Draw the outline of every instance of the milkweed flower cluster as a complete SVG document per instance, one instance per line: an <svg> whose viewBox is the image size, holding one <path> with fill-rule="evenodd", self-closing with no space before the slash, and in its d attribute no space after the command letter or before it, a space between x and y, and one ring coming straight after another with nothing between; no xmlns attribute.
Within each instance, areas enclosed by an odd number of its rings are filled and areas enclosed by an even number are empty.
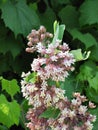
<svg viewBox="0 0 98 130"><path fill-rule="evenodd" d="M91 108L95 108L94 104L90 101L88 106L83 105L87 100L85 96L81 96L80 93L74 93L74 98L70 101L65 95L65 90L61 89L59 85L59 81L64 81L65 78L69 76L69 71L73 71L74 69L73 65L75 61L74 56L70 53L70 49L66 43L61 44L61 41L57 39L55 42L55 44L51 43L49 39L53 37L54 36L50 33L46 32L45 26L44 28L42 25L38 31L34 30L29 34L27 38L29 39L28 46L30 47L26 48L27 53L28 52L34 52L34 51L38 52L38 58L34 59L31 65L31 71L27 73L22 73L22 79L21 83L23 96L28 100L28 104L32 106L33 107L28 110L26 118L30 121L27 123L27 127L31 130L92 130L93 126L93 124L91 123L95 121L96 117L92 115L88 112L88 108L89 106ZM50 117L46 118L42 116L43 113L49 109L49 108L53 108L56 112L56 118ZM49 84L49 81L52 81L56 84Z"/></svg>

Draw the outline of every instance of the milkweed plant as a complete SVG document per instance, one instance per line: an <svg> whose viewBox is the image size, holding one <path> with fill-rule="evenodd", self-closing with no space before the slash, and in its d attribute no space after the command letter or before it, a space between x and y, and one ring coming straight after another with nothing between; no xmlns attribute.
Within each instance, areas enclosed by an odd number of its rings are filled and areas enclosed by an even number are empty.
<svg viewBox="0 0 98 130"><path fill-rule="evenodd" d="M95 122L96 118L96 116L91 114L88 110L89 109L97 107L92 102L88 101L86 97L78 92L74 92L73 95L73 99L69 100L65 93L66 91L61 88L60 85L61 81L63 83L65 79L69 76L69 72L74 70L74 65L76 61L76 60L67 43L62 42L63 34L65 29L65 25L59 25L56 21L54 24L54 35L46 31L46 29L44 26L40 26L39 30L32 30L30 34L27 37L28 41L26 51L31 53L36 52L37 56L37 58L33 59L32 63L31 64L31 70L27 73L22 72L22 78L21 82L23 97L27 99L28 101L28 105L30 105L30 107L26 115L27 120L26 125L30 130L92 130L93 128L93 122Z"/></svg>

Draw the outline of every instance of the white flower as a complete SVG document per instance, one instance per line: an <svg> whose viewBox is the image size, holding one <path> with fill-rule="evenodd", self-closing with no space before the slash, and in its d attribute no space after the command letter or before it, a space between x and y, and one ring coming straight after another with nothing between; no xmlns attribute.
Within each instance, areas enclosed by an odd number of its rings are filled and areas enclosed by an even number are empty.
<svg viewBox="0 0 98 130"><path fill-rule="evenodd" d="M30 70L28 73L22 72L21 78L22 77L28 77L26 76L30 75Z"/></svg>
<svg viewBox="0 0 98 130"><path fill-rule="evenodd" d="M40 96L39 98L39 96L41 95L37 94L33 97L32 101L33 99L33 104L32 105L34 106L34 110L35 109L40 106L41 106Z"/></svg>
<svg viewBox="0 0 98 130"><path fill-rule="evenodd" d="M64 51L65 49L69 49L68 45L69 44L63 43L63 47Z"/></svg>
<svg viewBox="0 0 98 130"><path fill-rule="evenodd" d="M72 119L76 116L76 114L74 110L73 111L69 110L68 116Z"/></svg>
<svg viewBox="0 0 98 130"><path fill-rule="evenodd" d="M67 130L68 126L68 125L63 124L62 127L62 129L60 130Z"/></svg>
<svg viewBox="0 0 98 130"><path fill-rule="evenodd" d="M65 117L63 116L59 118L58 121L58 122L62 124L64 121Z"/></svg>
<svg viewBox="0 0 98 130"><path fill-rule="evenodd" d="M53 96L53 102L54 104L58 102L59 100L59 96L58 98L55 94L55 96Z"/></svg>
<svg viewBox="0 0 98 130"><path fill-rule="evenodd" d="M89 122L91 121L87 121L86 123L85 121L85 124L87 128L87 130L92 130L93 126L94 125Z"/></svg>
<svg viewBox="0 0 98 130"><path fill-rule="evenodd" d="M51 95L47 93L45 98L44 101L44 102L46 105L48 107L52 105L51 101L52 101Z"/></svg>
<svg viewBox="0 0 98 130"><path fill-rule="evenodd" d="M40 65L46 64L46 58L39 58L39 61Z"/></svg>
<svg viewBox="0 0 98 130"><path fill-rule="evenodd" d="M32 71L37 71L40 67L39 59L34 59L32 64L31 65Z"/></svg>
<svg viewBox="0 0 98 130"><path fill-rule="evenodd" d="M66 67L70 67L73 62L73 60L71 58L70 60L64 59L63 63Z"/></svg>
<svg viewBox="0 0 98 130"><path fill-rule="evenodd" d="M73 99L71 100L72 104L72 105L76 106L78 103L77 99Z"/></svg>
<svg viewBox="0 0 98 130"><path fill-rule="evenodd" d="M68 112L69 112L67 108L63 108L65 109L61 111L61 114L66 117L68 116Z"/></svg>
<svg viewBox="0 0 98 130"><path fill-rule="evenodd" d="M79 114L81 114L85 115L85 113L87 110L87 106L85 106L81 105L78 110L79 110Z"/></svg>
<svg viewBox="0 0 98 130"><path fill-rule="evenodd" d="M29 93L33 93L35 91L39 89L34 85L36 84L29 84L31 85L27 85L27 91L29 91Z"/></svg>
<svg viewBox="0 0 98 130"><path fill-rule="evenodd" d="M56 95L59 99L64 99L65 97L64 96L65 92L66 91L59 88L56 88L55 86L54 90Z"/></svg>
<svg viewBox="0 0 98 130"><path fill-rule="evenodd" d="M46 92L48 84L47 83L44 79L41 85L41 89L39 90L45 90Z"/></svg>
<svg viewBox="0 0 98 130"><path fill-rule="evenodd" d="M40 41L38 44L37 42L36 49L37 47L37 52L41 53L45 53L45 45L44 47Z"/></svg>
<svg viewBox="0 0 98 130"><path fill-rule="evenodd" d="M51 129L53 130L60 130L62 129L58 126L56 126L56 128Z"/></svg>
<svg viewBox="0 0 98 130"><path fill-rule="evenodd" d="M59 58L62 58L69 57L69 52L67 51L65 52L59 51L59 53L57 54Z"/></svg>
<svg viewBox="0 0 98 130"><path fill-rule="evenodd" d="M45 92L46 91L42 90L40 96L40 97L44 98L45 96Z"/></svg>
<svg viewBox="0 0 98 130"><path fill-rule="evenodd" d="M53 61L57 61L58 57L54 55L49 58Z"/></svg>

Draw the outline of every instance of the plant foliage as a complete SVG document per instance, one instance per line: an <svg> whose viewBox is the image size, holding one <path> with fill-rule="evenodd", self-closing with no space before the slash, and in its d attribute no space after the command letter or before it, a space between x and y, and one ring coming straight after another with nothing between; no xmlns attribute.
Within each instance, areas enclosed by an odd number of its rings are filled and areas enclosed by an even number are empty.
<svg viewBox="0 0 98 130"><path fill-rule="evenodd" d="M44 25L48 31L53 32L53 24L56 19L59 23L63 24L61 28L65 28L66 25L66 30L62 29L59 29L57 24L55 24L54 32L55 37L52 42L55 42L55 39L58 38L61 40L63 36L63 41L68 43L77 61L75 65L75 70L68 79L65 80L64 84L61 83L61 85L66 91L68 97L71 98L71 96L74 91L78 91L87 96L89 100L96 102L96 107L92 113L95 113L98 119L98 61L98 19L97 15L98 9L97 4L98 6L98 0L57 0L33 0L35 1L29 0L0 0L0 76L2 76L0 79L0 84L1 88L0 89L0 129L4 130L13 129L26 129L24 125L25 120L24 116L24 112L27 110L25 106L24 101L21 95L19 83L21 80L21 75L22 71L27 72L30 68L30 64L35 56L36 58L36 53L32 54L25 53L26 44L27 42L26 37L32 29L37 28L41 25ZM33 79L29 77L25 80L29 80L29 82L34 82L36 75ZM94 130L98 129L98 121L94 125ZM58 27L58 32L55 31ZM64 30L64 35L62 35ZM21 115L20 113L21 110Z"/></svg>

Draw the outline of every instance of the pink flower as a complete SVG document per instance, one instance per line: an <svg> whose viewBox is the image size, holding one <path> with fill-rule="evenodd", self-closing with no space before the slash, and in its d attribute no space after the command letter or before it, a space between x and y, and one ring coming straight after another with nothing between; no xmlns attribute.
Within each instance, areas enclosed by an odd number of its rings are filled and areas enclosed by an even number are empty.
<svg viewBox="0 0 98 130"><path fill-rule="evenodd" d="M64 42L61 46L61 41L57 39L55 43L55 44L50 42L49 40L52 36L53 35L47 32L46 31L45 27L41 26L39 30L32 30L30 34L27 37L29 41L28 44L29 48L26 48L26 51L30 52L34 52L34 51L38 52L38 58L34 59L31 65L31 72L26 73L22 73L22 79L21 83L23 96L28 100L28 105L31 105L32 108L28 110L26 117L28 120L27 127L31 130L47 130L51 128L51 130L71 130L69 129L78 130L92 130L93 127L92 122L96 121L96 116L94 116L88 112L88 107L84 105L81 104L87 100L85 96L81 96L80 93L75 93L73 94L74 98L70 101L65 95L65 90L61 89L59 85L60 81L65 81L65 78L67 78L69 74L69 71L73 71L74 69L73 65L75 62L75 60L72 54L70 53L68 45ZM46 111L49 107L59 111L56 118L45 118L41 117L41 114ZM91 108L95 108L95 105L91 102L89 102L89 107ZM52 82L56 84L50 85L49 81L54 81ZM33 72L36 73L36 77L33 77ZM81 125L79 127L79 125L81 121Z"/></svg>

